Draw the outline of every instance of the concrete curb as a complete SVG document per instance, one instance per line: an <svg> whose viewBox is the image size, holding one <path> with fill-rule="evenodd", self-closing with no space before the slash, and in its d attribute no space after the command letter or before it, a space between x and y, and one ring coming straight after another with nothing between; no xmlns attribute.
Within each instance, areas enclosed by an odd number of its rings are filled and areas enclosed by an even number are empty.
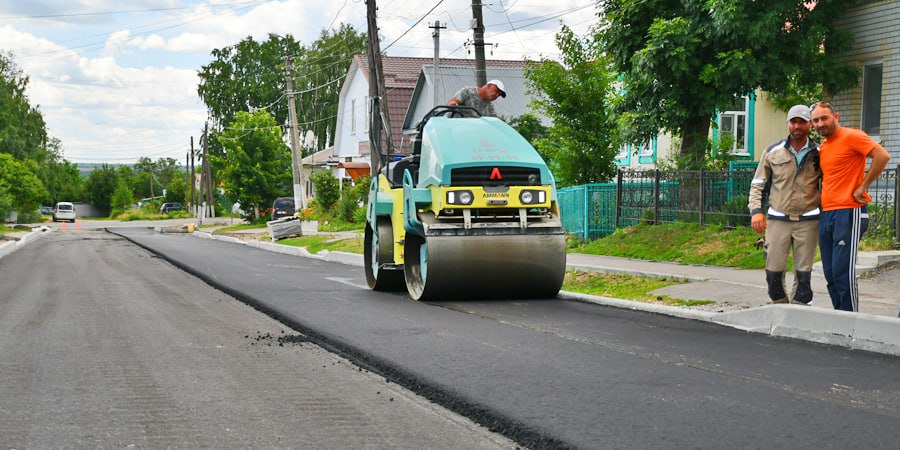
<svg viewBox="0 0 900 450"><path fill-rule="evenodd" d="M12 253L31 242L42 237L48 233L51 229L45 226L33 228L31 232L23 236L19 240L13 241L4 241L0 246L0 258L1 258Z"/></svg>
<svg viewBox="0 0 900 450"><path fill-rule="evenodd" d="M799 305L769 305L737 311L713 312L690 310L678 307L638 302L564 291L560 291L559 297L601 305L667 315L688 319L705 321L746 331L796 339L885 354L900 356L900 318L817 308Z"/></svg>
<svg viewBox="0 0 900 450"><path fill-rule="evenodd" d="M703 321L751 332L791 338L855 349L900 356L900 318L831 310L800 305L769 305L737 311L717 312L694 310L675 306L661 305L564 291L560 291L558 297L565 299L581 301L600 305L667 315L686 319ZM203 231L194 231L193 236L242 244L270 251L360 267L363 267L363 256L354 253L321 251L314 255L302 247L290 247L269 242L245 241L226 236L217 236ZM706 281L707 278L627 271L607 266L603 271L651 276L661 276L688 281ZM566 265L569 270L585 270L579 265ZM597 271L597 267L591 267L591 271Z"/></svg>
<svg viewBox="0 0 900 450"><path fill-rule="evenodd" d="M252 241L245 241L229 236L218 236L210 233L199 231L194 231L193 235L198 237L223 241L241 244L273 252L316 259L359 267L363 267L363 259L362 255L346 252L322 250L315 254L311 253L304 247L295 247L277 244L272 242Z"/></svg>

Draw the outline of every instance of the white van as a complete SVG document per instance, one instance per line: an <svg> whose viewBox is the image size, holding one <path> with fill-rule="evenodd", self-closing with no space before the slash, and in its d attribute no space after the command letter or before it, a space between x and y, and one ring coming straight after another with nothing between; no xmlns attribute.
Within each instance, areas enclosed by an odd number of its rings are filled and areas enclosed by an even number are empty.
<svg viewBox="0 0 900 450"><path fill-rule="evenodd" d="M59 202L55 205L52 218L54 222L61 221L68 221L75 222L76 218L76 214L74 205L69 202Z"/></svg>

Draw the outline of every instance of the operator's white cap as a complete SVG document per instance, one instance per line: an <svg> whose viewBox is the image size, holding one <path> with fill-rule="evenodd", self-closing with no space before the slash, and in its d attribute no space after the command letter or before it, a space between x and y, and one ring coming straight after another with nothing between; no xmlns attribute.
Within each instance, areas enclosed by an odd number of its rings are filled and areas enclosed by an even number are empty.
<svg viewBox="0 0 900 450"><path fill-rule="evenodd" d="M500 93L500 96L505 98L506 96L505 88L503 83L499 80L494 79L487 82L486 84L492 84L496 86Z"/></svg>
<svg viewBox="0 0 900 450"><path fill-rule="evenodd" d="M789 121L795 118L800 118L807 122L811 121L811 112L809 107L805 105L794 105L789 111L787 116L787 120Z"/></svg>

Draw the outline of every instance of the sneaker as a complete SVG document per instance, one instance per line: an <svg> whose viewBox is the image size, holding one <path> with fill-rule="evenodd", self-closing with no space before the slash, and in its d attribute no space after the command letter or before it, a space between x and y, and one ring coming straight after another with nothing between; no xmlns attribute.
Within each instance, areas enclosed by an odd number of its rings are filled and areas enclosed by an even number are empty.
<svg viewBox="0 0 900 450"><path fill-rule="evenodd" d="M809 303L804 302L791 299L790 304L801 305L809 306Z"/></svg>

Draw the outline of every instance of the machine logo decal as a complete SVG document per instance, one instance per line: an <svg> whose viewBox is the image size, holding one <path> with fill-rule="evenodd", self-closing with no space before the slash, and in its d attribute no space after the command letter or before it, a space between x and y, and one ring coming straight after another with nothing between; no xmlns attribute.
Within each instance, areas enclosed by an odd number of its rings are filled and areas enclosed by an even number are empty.
<svg viewBox="0 0 900 450"><path fill-rule="evenodd" d="M499 179L497 180L502 180L502 176L500 171L498 167L494 167L492 171L490 176L490 180Z"/></svg>

